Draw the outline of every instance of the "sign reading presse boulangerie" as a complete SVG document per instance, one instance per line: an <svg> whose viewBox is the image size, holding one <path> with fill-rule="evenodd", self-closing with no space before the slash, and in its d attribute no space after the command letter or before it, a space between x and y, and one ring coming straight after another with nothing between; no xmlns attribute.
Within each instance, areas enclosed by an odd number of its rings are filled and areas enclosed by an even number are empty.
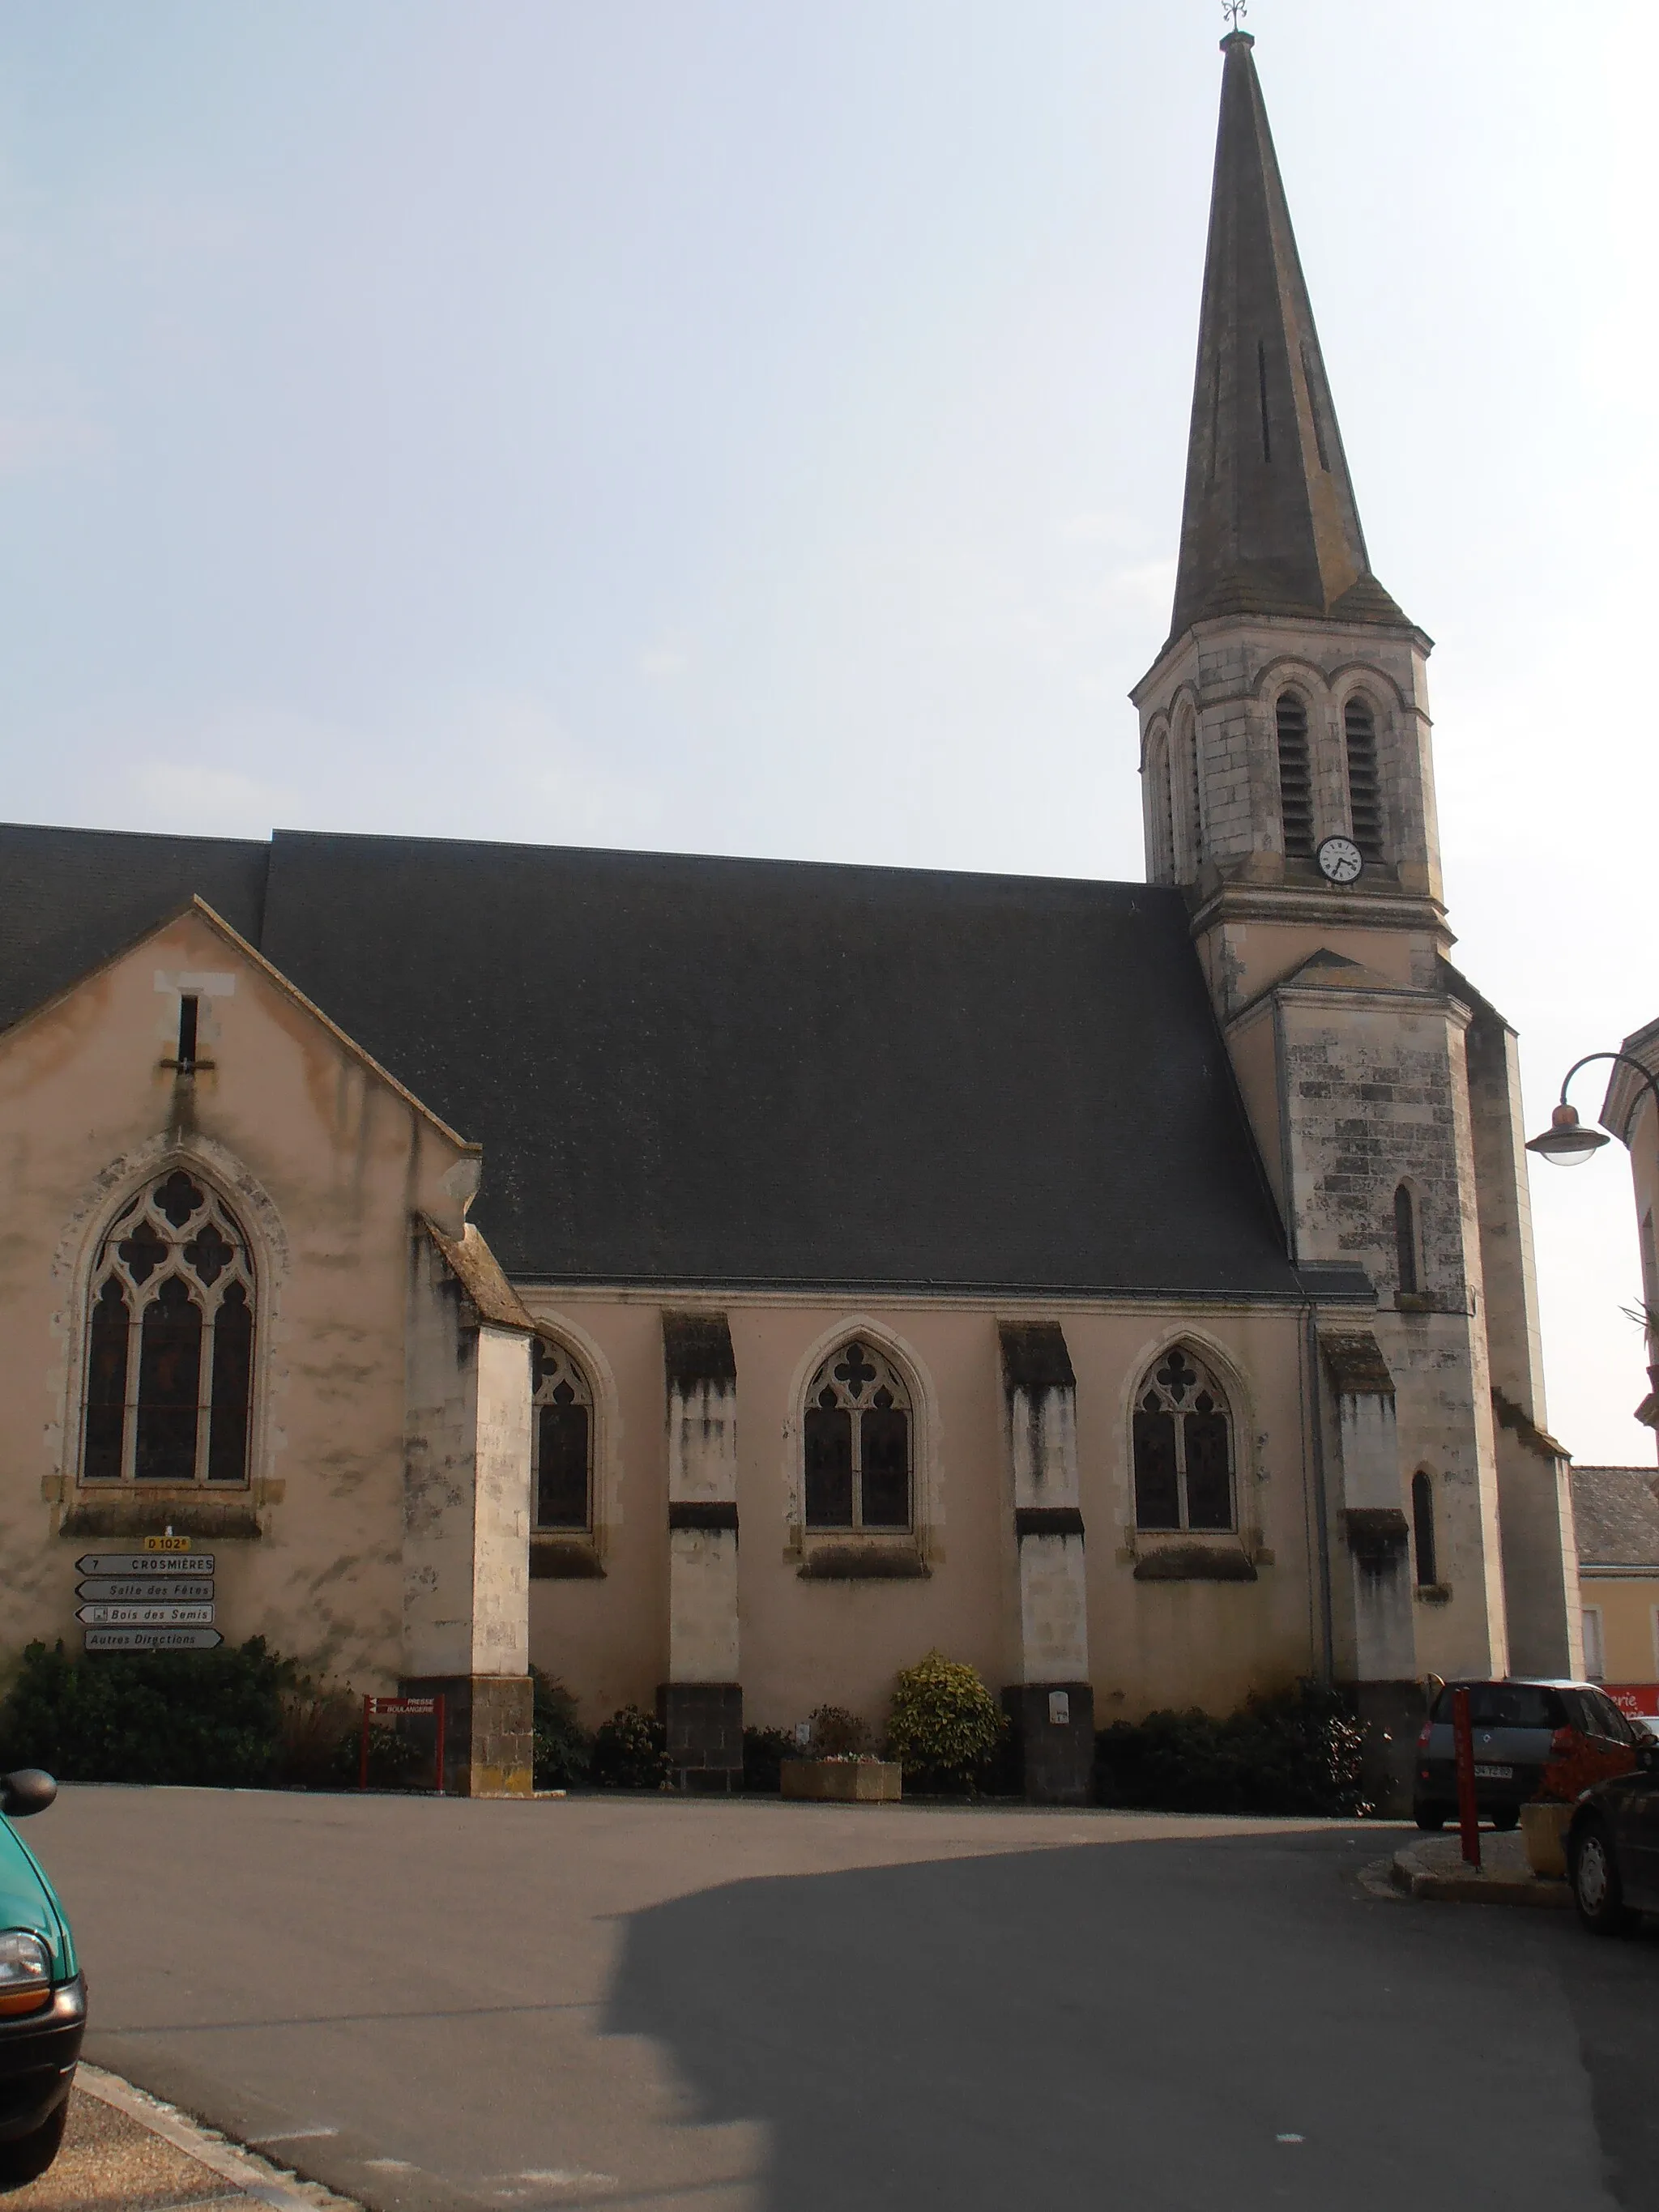
<svg viewBox="0 0 1659 2212"><path fill-rule="evenodd" d="M215 1553L192 1553L189 1540L169 1536L143 1540L143 1548L137 1552L85 1554L77 1559L77 1620L84 1627L87 1650L200 1650L217 1647L223 1640L215 1624Z"/></svg>

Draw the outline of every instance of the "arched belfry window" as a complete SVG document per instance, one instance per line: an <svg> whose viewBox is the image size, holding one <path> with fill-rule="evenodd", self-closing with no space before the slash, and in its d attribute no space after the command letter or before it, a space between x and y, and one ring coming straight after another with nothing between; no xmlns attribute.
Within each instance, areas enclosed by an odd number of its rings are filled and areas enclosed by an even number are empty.
<svg viewBox="0 0 1659 2212"><path fill-rule="evenodd" d="M592 1389L580 1365L561 1344L539 1337L532 1340L532 1490L535 1527L543 1530L586 1532L592 1528L593 1400Z"/></svg>
<svg viewBox="0 0 1659 2212"><path fill-rule="evenodd" d="M1173 879L1175 869L1170 743L1167 731L1158 730L1149 744L1147 769L1149 788L1146 798L1151 872L1153 881L1166 882Z"/></svg>
<svg viewBox="0 0 1659 2212"><path fill-rule="evenodd" d="M1411 1481L1415 1579L1420 1588L1433 1588L1438 1583L1434 1502L1431 1478L1425 1471L1419 1470Z"/></svg>
<svg viewBox="0 0 1659 2212"><path fill-rule="evenodd" d="M1235 1526L1233 1422L1225 1392L1213 1374L1184 1346L1171 1349L1145 1376L1137 1395L1133 1425L1136 1522L1144 1530L1230 1530Z"/></svg>
<svg viewBox="0 0 1659 2212"><path fill-rule="evenodd" d="M88 1330L82 1476L87 1482L242 1483L247 1478L255 1310L254 1273L245 1237L231 1212L204 1181L178 1167L130 1202L103 1238L94 1260Z"/></svg>
<svg viewBox="0 0 1659 2212"><path fill-rule="evenodd" d="M1382 817L1375 714L1369 701L1358 694L1348 700L1343 712L1352 836L1364 859L1370 862L1383 858Z"/></svg>
<svg viewBox="0 0 1659 2212"><path fill-rule="evenodd" d="M1417 1294L1421 1289L1419 1237L1416 1205L1410 1188L1403 1182L1396 1188L1394 1202L1397 1288L1401 1293Z"/></svg>
<svg viewBox="0 0 1659 2212"><path fill-rule="evenodd" d="M913 1422L910 1395L899 1371L876 1349L858 1340L849 1341L823 1363L808 1388L803 1422L805 1522L809 1528L906 1530L912 1521Z"/></svg>
<svg viewBox="0 0 1659 2212"><path fill-rule="evenodd" d="M1308 712L1304 701L1294 691L1285 691L1278 700L1275 714L1279 790L1285 851L1287 857L1311 857L1314 848L1314 813Z"/></svg>
<svg viewBox="0 0 1659 2212"><path fill-rule="evenodd" d="M1204 848L1200 757L1197 726L1190 709L1182 714L1174 764L1174 774L1181 779L1179 806L1182 833L1180 872L1185 880L1195 876L1204 860Z"/></svg>

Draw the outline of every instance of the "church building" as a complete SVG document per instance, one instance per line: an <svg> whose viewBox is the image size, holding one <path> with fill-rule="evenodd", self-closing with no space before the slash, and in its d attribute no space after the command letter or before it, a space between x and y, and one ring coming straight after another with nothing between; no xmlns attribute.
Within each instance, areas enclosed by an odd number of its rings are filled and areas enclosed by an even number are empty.
<svg viewBox="0 0 1659 2212"><path fill-rule="evenodd" d="M1097 1727L1170 1705L1219 1711L1309 1674L1353 1686L1384 1793L1405 1771L1425 1674L1583 1671L1566 1455L1547 1433L1514 1031L1449 960L1425 674L1431 641L1372 574L1247 33L1226 55L1171 631L1136 690L1147 881L1125 884L300 832L252 842L19 826L0 829L0 1530L8 1654L36 1637L80 1646L76 1563L170 1531L214 1553L217 1630L270 1643L356 1691L447 1695L451 1786L485 1795L529 1789L532 1663L567 1684L591 1725L629 1701L662 1714L679 1787L734 1787L744 1724L787 1727L830 1702L881 1724L895 1673L934 1648L972 1662L1006 1704L1030 1796L1085 1797Z"/></svg>

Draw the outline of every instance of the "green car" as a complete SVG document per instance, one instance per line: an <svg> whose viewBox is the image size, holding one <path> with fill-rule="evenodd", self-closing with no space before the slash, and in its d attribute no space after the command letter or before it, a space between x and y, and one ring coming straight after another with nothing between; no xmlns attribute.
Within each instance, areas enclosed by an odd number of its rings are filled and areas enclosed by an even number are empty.
<svg viewBox="0 0 1659 2212"><path fill-rule="evenodd" d="M86 1996L69 1922L45 1873L10 1823L49 1807L58 1788L52 1777L36 1769L22 1769L0 1778L0 2189L15 2188L46 2172L58 2152L66 2125L69 2096L86 2026Z"/></svg>

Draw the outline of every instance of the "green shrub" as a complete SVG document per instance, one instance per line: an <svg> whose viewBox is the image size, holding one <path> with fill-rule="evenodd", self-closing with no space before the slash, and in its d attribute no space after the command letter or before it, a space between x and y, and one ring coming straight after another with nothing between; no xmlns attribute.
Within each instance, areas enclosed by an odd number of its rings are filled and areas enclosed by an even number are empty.
<svg viewBox="0 0 1659 2212"><path fill-rule="evenodd" d="M1176 1812L1243 1813L1360 1817L1370 1810L1359 1785L1363 1730L1338 1692L1325 1686L1305 1680L1287 1690L1253 1698L1231 1717L1220 1720L1199 1710L1153 1712L1139 1723L1117 1723L1098 1733L1095 1765L1096 1797L1101 1804Z"/></svg>
<svg viewBox="0 0 1659 2212"><path fill-rule="evenodd" d="M587 1782L593 1765L594 1740L580 1725L574 1698L560 1682L533 1665L530 1670L533 1692L534 1785L537 1790L567 1789Z"/></svg>
<svg viewBox="0 0 1659 2212"><path fill-rule="evenodd" d="M283 1692L297 1687L296 1668L256 1638L239 1647L202 1652L105 1653L70 1657L61 1644L30 1644L0 1711L0 1766L40 1765L64 1780L254 1787L276 1778L283 1729Z"/></svg>
<svg viewBox="0 0 1659 2212"><path fill-rule="evenodd" d="M896 1678L888 1723L889 1752L924 1789L973 1793L979 1788L1007 1731L1007 1720L972 1665L950 1661L935 1650Z"/></svg>
<svg viewBox="0 0 1659 2212"><path fill-rule="evenodd" d="M744 1791L777 1794L781 1788L780 1765L784 1759L802 1755L793 1734L781 1729L745 1727L743 1732L743 1772Z"/></svg>
<svg viewBox="0 0 1659 2212"><path fill-rule="evenodd" d="M356 1765L345 1772L347 1753L354 1762L359 1748L362 1702L341 1685L319 1685L307 1680L283 1690L274 1778L283 1784L297 1787L330 1789L356 1779Z"/></svg>
<svg viewBox="0 0 1659 2212"><path fill-rule="evenodd" d="M435 1749L430 1723L425 1723L413 1736L391 1720L371 1719L368 1733L366 1786L373 1790L432 1789L435 1782ZM331 1770L318 1786L337 1790L359 1787L362 1771L362 1704L358 1699L353 1727L336 1747Z"/></svg>
<svg viewBox="0 0 1659 2212"><path fill-rule="evenodd" d="M592 1757L592 1778L601 1787L638 1790L659 1790L667 1784L669 1778L665 1732L661 1723L635 1705L626 1706L617 1712L596 1731Z"/></svg>

